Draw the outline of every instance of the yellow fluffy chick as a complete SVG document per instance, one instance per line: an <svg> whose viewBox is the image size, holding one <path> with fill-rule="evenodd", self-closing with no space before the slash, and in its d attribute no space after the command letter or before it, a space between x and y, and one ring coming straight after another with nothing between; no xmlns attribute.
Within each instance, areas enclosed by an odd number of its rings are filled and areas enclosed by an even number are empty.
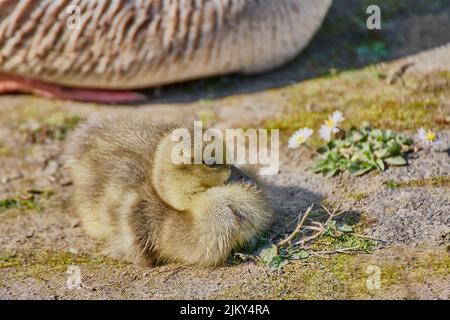
<svg viewBox="0 0 450 320"><path fill-rule="evenodd" d="M96 117L81 125L73 135L67 149L68 163L74 183L74 203L86 232L91 236L103 240L106 245L106 253L118 259L146 265L172 261L190 265L215 266L224 262L234 248L244 244L268 226L273 213L271 205L266 196L260 183L233 165L211 163L193 164L177 164L172 161L171 154L176 143L171 138L172 131L180 127L172 125L153 124L141 119L122 117Z"/></svg>

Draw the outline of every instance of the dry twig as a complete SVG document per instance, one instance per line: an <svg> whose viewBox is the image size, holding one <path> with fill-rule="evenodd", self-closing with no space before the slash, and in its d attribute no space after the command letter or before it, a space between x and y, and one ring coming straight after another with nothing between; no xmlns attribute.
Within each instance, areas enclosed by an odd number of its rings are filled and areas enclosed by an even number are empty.
<svg viewBox="0 0 450 320"><path fill-rule="evenodd" d="M325 206L322 203L322 207L328 215L328 216L327 220L323 223L317 221L313 221L311 226L305 227L305 228L317 232L312 234L312 235L302 239L294 243L294 245L299 245L303 246L306 243L321 236L326 230L326 226L328 225L330 221L334 219L338 216L347 211L347 209L346 209L339 211L342 205L342 201L332 212Z"/></svg>
<svg viewBox="0 0 450 320"><path fill-rule="evenodd" d="M308 242L322 235L326 231L326 227L330 221L334 219L338 216L347 211L347 209L341 211L342 202L331 212L327 207L322 204L322 207L328 215L327 219L324 223L316 221L312 221L308 227L304 225L306 220L311 212L313 208L314 204L309 207L303 215L301 219L298 217L297 221L299 221L293 232L288 236L284 239L278 242L278 246L282 246L287 244L291 244L292 240L300 233L301 233L302 229L310 230L316 232L309 236L304 238L294 243L294 245L303 245Z"/></svg>
<svg viewBox="0 0 450 320"><path fill-rule="evenodd" d="M405 62L400 65L387 77L386 82L386 83L390 85L394 84L399 80L401 81L404 86L405 84L403 78L403 76L408 69L414 65L414 63L412 62Z"/></svg>
<svg viewBox="0 0 450 320"><path fill-rule="evenodd" d="M300 222L297 225L293 232L287 237L283 240L282 240L277 244L280 246L287 244L285 243L290 243L293 238L300 232L303 225L310 213L312 209L314 204L312 204L306 211L300 221L300 216L299 218Z"/></svg>

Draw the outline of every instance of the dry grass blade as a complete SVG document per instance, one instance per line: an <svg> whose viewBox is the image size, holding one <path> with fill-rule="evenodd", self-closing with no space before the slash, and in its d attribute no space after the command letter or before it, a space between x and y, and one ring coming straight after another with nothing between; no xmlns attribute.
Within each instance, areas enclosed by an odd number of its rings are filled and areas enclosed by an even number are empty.
<svg viewBox="0 0 450 320"><path fill-rule="evenodd" d="M359 249L358 247L351 247L349 248L345 248L337 249L329 251L312 251L311 254L317 254L315 255L326 254L343 253L353 253L360 250Z"/></svg>
<svg viewBox="0 0 450 320"><path fill-rule="evenodd" d="M353 234L354 236L365 239L371 240L377 242L387 243L388 241L381 239L379 239L372 237L359 234Z"/></svg>
<svg viewBox="0 0 450 320"><path fill-rule="evenodd" d="M334 219L341 214L347 211L347 209L346 209L339 211L342 205L341 201L338 206L331 212L326 206L322 204L322 207L328 215L328 216L327 220L323 223L316 221L311 222L311 225L304 228L317 232L309 236L304 238L294 243L294 245L299 245L303 246L304 244L313 240L319 237L326 231L326 227L329 223L330 221Z"/></svg>

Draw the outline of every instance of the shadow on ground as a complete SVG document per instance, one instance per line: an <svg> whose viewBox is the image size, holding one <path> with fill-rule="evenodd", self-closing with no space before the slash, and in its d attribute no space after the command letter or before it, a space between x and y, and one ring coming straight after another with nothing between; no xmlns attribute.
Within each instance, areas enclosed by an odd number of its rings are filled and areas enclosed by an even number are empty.
<svg viewBox="0 0 450 320"><path fill-rule="evenodd" d="M276 213L269 237L273 239L280 235L292 232L298 222L298 218L302 216L309 206L314 205L312 214L309 216L313 221L325 222L329 216L321 206L324 200L323 195L304 188L293 185L281 186L272 185L267 189L270 196ZM337 218L337 222L347 224L351 226L356 225L362 221L362 213L355 210L345 210L345 212ZM335 208L328 208L332 210Z"/></svg>
<svg viewBox="0 0 450 320"><path fill-rule="evenodd" d="M275 215L270 237L275 238L281 234L285 234L295 227L299 215L305 212L310 205L313 204L319 205L324 199L322 195L307 189L293 185L280 186L278 185L270 185L268 189L268 193L274 205Z"/></svg>

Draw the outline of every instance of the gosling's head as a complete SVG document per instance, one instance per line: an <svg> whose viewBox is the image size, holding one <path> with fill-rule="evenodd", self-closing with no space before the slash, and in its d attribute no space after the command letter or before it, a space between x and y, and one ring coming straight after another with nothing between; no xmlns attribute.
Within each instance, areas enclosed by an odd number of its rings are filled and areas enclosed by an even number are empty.
<svg viewBox="0 0 450 320"><path fill-rule="evenodd" d="M156 151L153 168L153 184L157 192L161 199L172 207L180 211L192 209L195 198L211 188L236 184L244 184L256 188L256 181L248 175L233 165L225 164L216 162L215 157L207 158L203 157L202 148L194 148L194 144L202 142L192 141L190 154L185 154L182 162L174 160L174 153L179 153L177 147L180 144L172 139L170 134L163 138ZM227 149L223 145L223 154L226 155Z"/></svg>

